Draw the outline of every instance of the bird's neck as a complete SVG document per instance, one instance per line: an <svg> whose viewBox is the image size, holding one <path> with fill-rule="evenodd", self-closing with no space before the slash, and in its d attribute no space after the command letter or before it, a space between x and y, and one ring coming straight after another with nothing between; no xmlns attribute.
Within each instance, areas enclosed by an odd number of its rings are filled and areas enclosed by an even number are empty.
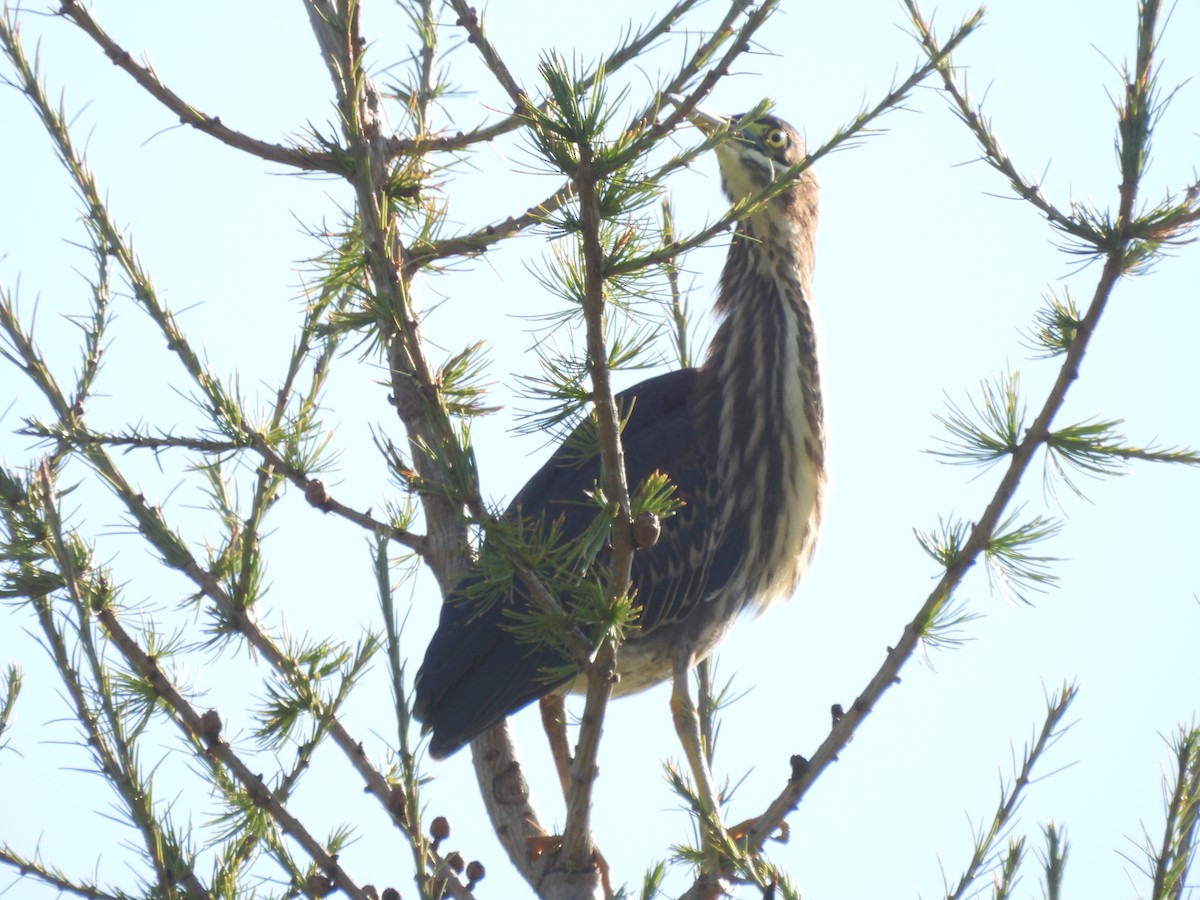
<svg viewBox="0 0 1200 900"><path fill-rule="evenodd" d="M823 456L823 417L816 329L812 306L813 234L816 225L792 228L759 218L741 224L735 232L722 276L716 307L722 317L702 370L703 394L722 397L727 407L710 411L720 422L754 424L760 411L770 417L782 416L797 422L812 445L809 456ZM733 441L739 435L730 432L722 443Z"/></svg>
<svg viewBox="0 0 1200 900"><path fill-rule="evenodd" d="M748 593L763 602L790 594L808 557L819 516L824 479L824 427L815 327L811 305L814 222L791 226L794 217L778 225L767 219L742 224L734 235L721 282L718 309L724 316L701 371L699 390L701 426L714 435L720 479L735 489L723 492L727 503L724 519L730 528L745 529L748 537L747 570L772 573L768 583L746 586Z"/></svg>
<svg viewBox="0 0 1200 900"><path fill-rule="evenodd" d="M785 292L794 289L805 302L811 302L815 248L814 244L818 217L817 198L815 186L811 193L777 198L775 202L788 201L783 208L769 207L739 224L732 238L716 303L716 311L725 316L732 316L748 306L744 301L758 297L769 301L767 294L750 295L742 288L743 278L748 275L778 284Z"/></svg>

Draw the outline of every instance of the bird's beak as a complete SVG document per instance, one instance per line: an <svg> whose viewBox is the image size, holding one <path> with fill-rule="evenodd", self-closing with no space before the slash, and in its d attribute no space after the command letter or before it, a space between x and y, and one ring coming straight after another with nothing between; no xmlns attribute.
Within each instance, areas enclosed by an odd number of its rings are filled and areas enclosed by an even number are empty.
<svg viewBox="0 0 1200 900"><path fill-rule="evenodd" d="M731 121L730 117L718 113L702 106L696 106L688 115L688 119L706 135L711 135L719 129L728 127ZM682 104L686 98L677 94L670 94L666 98L677 105Z"/></svg>

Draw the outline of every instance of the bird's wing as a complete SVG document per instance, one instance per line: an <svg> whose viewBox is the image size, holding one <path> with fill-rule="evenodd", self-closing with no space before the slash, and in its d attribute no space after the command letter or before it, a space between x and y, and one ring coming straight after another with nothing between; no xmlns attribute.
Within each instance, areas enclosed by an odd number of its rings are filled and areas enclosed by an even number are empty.
<svg viewBox="0 0 1200 900"><path fill-rule="evenodd" d="M545 670L565 664L561 654L552 647L520 640L511 628L509 603L523 609L527 601L521 584L514 582L507 601L482 605L468 599L480 586L482 571L476 567L443 606L438 628L429 646L416 683L416 714L434 734L430 751L436 756L445 756L493 724L568 680L568 676L548 680ZM726 558L731 566L735 553L706 553L714 563L701 573L687 567L690 561L704 554L703 542L712 536L690 526L695 522L712 522L705 515L704 498L716 496L704 480L713 476L708 435L698 435L690 402L698 373L688 368L652 378L617 396L628 416L622 436L628 482L632 490L656 470L668 474L686 505L679 514L666 520L658 544L635 554L632 576L643 609L640 624L643 631L674 617L702 581L709 587L728 578ZM599 459L581 457L577 443L568 438L514 498L505 517L557 523L562 541L579 536L593 520L597 510L584 498L600 477Z"/></svg>

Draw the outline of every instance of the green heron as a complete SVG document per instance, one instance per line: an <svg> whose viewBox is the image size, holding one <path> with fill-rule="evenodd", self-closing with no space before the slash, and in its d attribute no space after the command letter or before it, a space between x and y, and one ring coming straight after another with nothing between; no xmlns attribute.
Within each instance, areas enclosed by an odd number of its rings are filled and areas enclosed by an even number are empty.
<svg viewBox="0 0 1200 900"><path fill-rule="evenodd" d="M681 707L695 719L686 684L691 667L710 653L742 609L760 609L793 592L812 552L820 514L825 479L823 414L812 306L812 276L819 189L809 170L737 226L732 238L715 307L722 318L703 365L650 378L616 397L628 416L622 435L627 480L632 489L657 470L668 475L684 505L662 523L657 543L634 554L631 577L640 611L637 627L619 649L616 694L631 693L674 678L672 705L682 738ZM576 680L561 652L517 636L501 602L482 609L461 599L470 590L460 586L442 607L440 621L415 682L415 715L432 734L429 753L436 758L447 756L512 713ZM790 126L769 114L747 122L697 110L689 118L708 135L727 127L732 133L716 146L724 191L732 203L758 192L806 155L802 139ZM583 458L569 437L513 500L506 515L557 521L564 541L583 533L596 513L582 501L601 476L598 457ZM529 605L519 583L508 602ZM463 584L478 583L483 576L476 569Z"/></svg>

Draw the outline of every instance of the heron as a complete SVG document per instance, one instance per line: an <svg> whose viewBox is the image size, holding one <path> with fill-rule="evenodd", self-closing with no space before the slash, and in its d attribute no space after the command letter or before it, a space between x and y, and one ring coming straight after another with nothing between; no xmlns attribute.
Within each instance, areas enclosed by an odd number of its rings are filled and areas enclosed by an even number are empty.
<svg viewBox="0 0 1200 900"><path fill-rule="evenodd" d="M688 117L707 136L728 132L715 146L724 193L732 204L757 195L776 181L787 185L737 224L731 238L714 307L719 321L704 363L647 379L615 397L626 417L621 437L628 485L635 486L657 471L668 476L682 505L676 514L663 520L656 542L634 553L630 578L639 612L636 628L619 647L615 697L671 680L674 718L694 770L699 750L687 741L687 716L696 719L687 684L693 666L709 655L743 610L761 610L794 592L813 552L825 493L825 437L813 300L814 249L820 191L813 171L794 172L807 151L797 131L774 115L728 117L697 107ZM520 639L500 602L481 610L462 599L483 575L475 571L447 599L415 683L414 713L430 736L429 753L436 758L446 757L514 712L577 681L579 673L558 649ZM504 516L554 519L563 541L581 534L596 513L581 502L601 477L599 457L582 455L569 437L513 499ZM514 583L508 603L529 609L529 597Z"/></svg>

